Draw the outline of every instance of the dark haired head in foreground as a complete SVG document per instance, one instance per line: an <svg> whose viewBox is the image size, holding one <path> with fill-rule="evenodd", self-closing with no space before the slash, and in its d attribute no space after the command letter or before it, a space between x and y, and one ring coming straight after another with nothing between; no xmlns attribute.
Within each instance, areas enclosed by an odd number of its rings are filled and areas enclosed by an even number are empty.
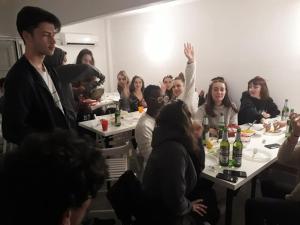
<svg viewBox="0 0 300 225"><path fill-rule="evenodd" d="M0 211L1 224L8 225L30 224L33 225L56 225L67 224L76 225L80 224L91 202L91 199L96 197L97 192L103 184L105 178L107 174L107 168L101 153L95 149L93 145L73 133L60 130L46 134L33 134L27 137L18 149L7 154L4 158L1 170L1 198L0 202L1 206Z"/></svg>

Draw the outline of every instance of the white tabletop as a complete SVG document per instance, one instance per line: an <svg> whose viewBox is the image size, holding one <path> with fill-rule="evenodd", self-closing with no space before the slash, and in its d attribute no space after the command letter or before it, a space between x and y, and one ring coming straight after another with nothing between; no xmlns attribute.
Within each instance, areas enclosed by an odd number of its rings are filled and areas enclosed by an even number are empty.
<svg viewBox="0 0 300 225"><path fill-rule="evenodd" d="M90 107L92 111L103 106L105 106L113 104L119 101L120 97L119 93L117 92L105 92L102 96L100 101L96 104L92 106L90 106Z"/></svg>
<svg viewBox="0 0 300 225"><path fill-rule="evenodd" d="M97 116L97 119L81 122L79 124L80 127L84 128L102 136L106 137L107 136L113 135L132 130L134 130L140 117L143 113L139 113L138 111L129 113L124 111L121 111L121 126L115 126L114 123L114 114L112 114L101 116ZM100 122L101 119L106 119L110 122L109 123L107 131L103 131Z"/></svg>
<svg viewBox="0 0 300 225"><path fill-rule="evenodd" d="M273 149L268 149L263 145L276 143L281 144L284 142L285 138L284 132L285 128L282 128L282 132L279 134L268 134L263 130L257 131L257 135L252 136L250 142L244 147L243 151L242 166L239 168L234 168L222 167L218 166L218 159L211 154L206 150L206 165L204 170L202 176L229 189L236 190L242 186L253 178L267 168L277 160L277 155L279 148ZM223 173L223 169L237 170L241 171L245 171L247 174L247 178L238 178L238 182L234 183L229 182L216 178L216 174L219 172ZM254 156L258 154L262 154L265 158L261 160L255 157L251 159L251 155L254 147L259 151ZM215 160L217 160L216 164L212 166ZM232 151L232 145L231 148Z"/></svg>

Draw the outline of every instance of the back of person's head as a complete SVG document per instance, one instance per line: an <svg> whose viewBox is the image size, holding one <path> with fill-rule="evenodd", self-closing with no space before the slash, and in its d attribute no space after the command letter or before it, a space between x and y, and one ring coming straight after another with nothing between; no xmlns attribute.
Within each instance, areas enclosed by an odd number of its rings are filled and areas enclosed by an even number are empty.
<svg viewBox="0 0 300 225"><path fill-rule="evenodd" d="M270 98L268 89L267 84L264 78L260 77L261 76L257 76L255 77L249 81L248 82L248 90L251 84L252 85L260 85L261 87L260 95L261 99L265 100Z"/></svg>
<svg viewBox="0 0 300 225"><path fill-rule="evenodd" d="M44 59L44 64L47 66L55 68L64 64L65 57L67 53L63 50L61 48L57 48L57 46L54 51L53 55L46 55Z"/></svg>
<svg viewBox="0 0 300 225"><path fill-rule="evenodd" d="M92 51L88 49L82 49L79 53L76 60L76 64L83 64L83 59L85 56L86 55L90 56L91 60L91 62L89 64L93 65L94 67L95 63L95 62Z"/></svg>
<svg viewBox="0 0 300 225"><path fill-rule="evenodd" d="M229 91L228 86L224 78L219 76L212 79L210 85L209 84L209 89L207 94L205 107L206 113L210 116L215 117L216 115L214 112L215 103L212 95L213 89L215 83L221 83L225 85L225 95L222 101L222 105L223 105L226 107L231 107L235 112L239 111L237 109L232 102L229 96Z"/></svg>
<svg viewBox="0 0 300 225"><path fill-rule="evenodd" d="M144 90L143 95L145 100L148 106L148 102L149 102L154 98L152 97L157 97L157 96L161 91L160 87L156 85L148 85Z"/></svg>
<svg viewBox="0 0 300 225"><path fill-rule="evenodd" d="M164 106L161 110L156 120L156 123L157 127L160 127L171 132L171 131L175 131L179 133L180 133L181 138L180 139L184 142L182 143L186 148L187 150L193 152L197 151L198 147L197 148L197 143L193 134L192 117L192 115L188 108L188 107L184 102L180 100L176 100Z"/></svg>
<svg viewBox="0 0 300 225"><path fill-rule="evenodd" d="M101 153L94 148L92 144L72 133L67 131L58 130L51 133L43 134L33 134L27 137L18 149L6 155L3 162L3 166L1 170L1 201L2 207L0 208L2 213L1 218L4 220L3 225L14 225L25 224L38 225L42 224L47 225L61 225L64 214L70 211L72 216L72 211L80 208L91 198L95 198L97 192L102 185L107 174L107 168Z"/></svg>
<svg viewBox="0 0 300 225"><path fill-rule="evenodd" d="M19 34L22 38L24 40L22 35L23 31L27 31L28 33L32 34L34 29L38 27L40 23L46 22L54 25L55 28L57 32L59 32L61 27L61 23L59 19L53 14L43 9L36 7L29 6L25 6L19 11L17 15L17 19L16 23L18 32Z"/></svg>
<svg viewBox="0 0 300 225"><path fill-rule="evenodd" d="M140 76L135 75L132 79L130 85L129 89L132 94L135 90L135 81L138 79L140 79L142 83L141 91L143 92L145 88L144 81Z"/></svg>

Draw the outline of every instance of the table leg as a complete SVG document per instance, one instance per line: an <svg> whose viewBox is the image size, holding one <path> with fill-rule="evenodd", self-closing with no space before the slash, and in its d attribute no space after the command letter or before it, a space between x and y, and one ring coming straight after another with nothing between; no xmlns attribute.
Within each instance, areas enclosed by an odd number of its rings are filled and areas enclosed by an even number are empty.
<svg viewBox="0 0 300 225"><path fill-rule="evenodd" d="M232 213L233 199L239 191L240 189L235 190L227 189L226 196L226 203L225 220L225 225L231 225L232 221Z"/></svg>
<svg viewBox="0 0 300 225"><path fill-rule="evenodd" d="M230 189L227 189L226 198L226 204L225 221L225 225L231 225L232 219L232 208L234 193L234 191Z"/></svg>
<svg viewBox="0 0 300 225"><path fill-rule="evenodd" d="M255 198L256 190L256 185L257 177L255 176L251 181L251 199L254 199Z"/></svg>

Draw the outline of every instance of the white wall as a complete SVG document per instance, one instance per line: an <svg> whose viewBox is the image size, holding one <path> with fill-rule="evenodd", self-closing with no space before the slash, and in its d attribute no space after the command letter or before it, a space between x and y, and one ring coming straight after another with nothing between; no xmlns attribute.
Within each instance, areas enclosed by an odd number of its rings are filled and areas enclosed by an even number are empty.
<svg viewBox="0 0 300 225"><path fill-rule="evenodd" d="M166 73L175 75L184 70L186 60L183 54L183 42L188 41L193 43L196 51L197 71L197 88L207 90L210 79L215 76L224 76L230 85L230 90L233 100L238 104L242 91L246 89L247 81L256 75L260 75L266 78L272 96L281 109L285 97L289 98L291 106L300 111L300 102L298 98L298 88L300 81L300 0L228 0L224 1L216 0L198 0L190 3L164 7L139 14L121 16L112 18L110 22L111 36L112 71L115 76L119 70L124 69L132 76L136 74L144 77L147 84L157 84ZM157 28L158 41L164 39L163 33L169 37L166 45L173 43L170 57L163 62L154 62L146 56L144 48L144 38L150 35L146 31ZM163 29L158 29L160 25ZM160 45L160 49L165 48Z"/></svg>
<svg viewBox="0 0 300 225"><path fill-rule="evenodd" d="M95 46L78 45L57 46L63 49L67 52L67 57L68 63L75 63L78 54L84 47L92 51L95 61L95 65L106 77L106 81L104 84L104 88L109 91L109 78L107 57L106 32L106 25L105 27L106 19L94 19L96 20L91 20L87 22L75 24L69 26L65 26L62 28L62 32L83 33L97 35L99 39Z"/></svg>

